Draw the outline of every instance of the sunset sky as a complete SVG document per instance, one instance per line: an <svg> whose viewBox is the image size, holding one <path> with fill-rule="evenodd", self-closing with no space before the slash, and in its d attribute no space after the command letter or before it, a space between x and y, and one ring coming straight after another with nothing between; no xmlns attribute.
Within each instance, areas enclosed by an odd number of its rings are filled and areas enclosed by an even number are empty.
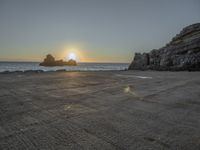
<svg viewBox="0 0 200 150"><path fill-rule="evenodd" d="M134 52L143 52L162 47L185 26L195 23L200 22L200 0L0 0L0 61L41 61L46 54L51 53L58 59L65 59L70 52L75 53L81 62L131 62Z"/></svg>

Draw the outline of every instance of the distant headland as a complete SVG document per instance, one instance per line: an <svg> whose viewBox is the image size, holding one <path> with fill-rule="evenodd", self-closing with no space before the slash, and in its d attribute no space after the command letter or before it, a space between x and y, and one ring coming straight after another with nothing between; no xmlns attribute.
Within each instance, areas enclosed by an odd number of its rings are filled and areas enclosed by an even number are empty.
<svg viewBox="0 0 200 150"><path fill-rule="evenodd" d="M55 60L55 58L50 54L49 53L41 64L40 62L40 66L46 66L50 67L53 66L51 67L56 66L77 66L77 62L75 60L71 59L67 61L63 61L62 59L60 60Z"/></svg>

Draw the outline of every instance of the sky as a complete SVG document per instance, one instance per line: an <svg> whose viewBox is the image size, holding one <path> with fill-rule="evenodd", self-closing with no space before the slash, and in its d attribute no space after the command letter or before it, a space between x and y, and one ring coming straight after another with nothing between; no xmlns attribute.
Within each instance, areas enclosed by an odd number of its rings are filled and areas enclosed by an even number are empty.
<svg viewBox="0 0 200 150"><path fill-rule="evenodd" d="M69 53L73 52L77 55L78 61L83 62L131 62L135 52L147 52L153 49L157 49L163 46L171 40L176 34L180 32L182 28L194 23L200 22L200 0L0 0L0 61L42 61L46 54L50 53L58 59L65 59Z"/></svg>

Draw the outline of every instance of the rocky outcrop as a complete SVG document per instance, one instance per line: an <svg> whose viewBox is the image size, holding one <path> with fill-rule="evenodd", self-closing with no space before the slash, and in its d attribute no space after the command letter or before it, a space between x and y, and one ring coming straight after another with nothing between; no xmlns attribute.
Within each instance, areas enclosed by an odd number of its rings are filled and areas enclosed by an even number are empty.
<svg viewBox="0 0 200 150"><path fill-rule="evenodd" d="M40 66L66 66L64 65L71 66L76 66L77 64L75 60L70 59L70 60L66 62L62 60L55 60L55 58L50 54L49 53L41 64L40 62Z"/></svg>
<svg viewBox="0 0 200 150"><path fill-rule="evenodd" d="M165 46L159 49L150 51L149 53L135 53L135 56L133 62L129 65L129 70L149 70L147 69L156 70L172 70L176 71L187 70L196 71L196 70L200 71L200 23L197 23L186 27L178 34Z"/></svg>

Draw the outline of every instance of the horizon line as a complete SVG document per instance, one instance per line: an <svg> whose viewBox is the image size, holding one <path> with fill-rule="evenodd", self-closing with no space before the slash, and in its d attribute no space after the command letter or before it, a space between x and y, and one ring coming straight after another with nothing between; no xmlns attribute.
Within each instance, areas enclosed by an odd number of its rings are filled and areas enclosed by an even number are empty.
<svg viewBox="0 0 200 150"><path fill-rule="evenodd" d="M16 61L18 60L14 61L16 60L9 61L11 60L0 60L0 63L42 63L39 61L22 61L24 60L21 61ZM124 64L130 64L130 62L105 62L107 61L103 62L97 62L99 61L95 62L76 62L79 63L103 63L101 64L106 63L115 64L119 63Z"/></svg>

